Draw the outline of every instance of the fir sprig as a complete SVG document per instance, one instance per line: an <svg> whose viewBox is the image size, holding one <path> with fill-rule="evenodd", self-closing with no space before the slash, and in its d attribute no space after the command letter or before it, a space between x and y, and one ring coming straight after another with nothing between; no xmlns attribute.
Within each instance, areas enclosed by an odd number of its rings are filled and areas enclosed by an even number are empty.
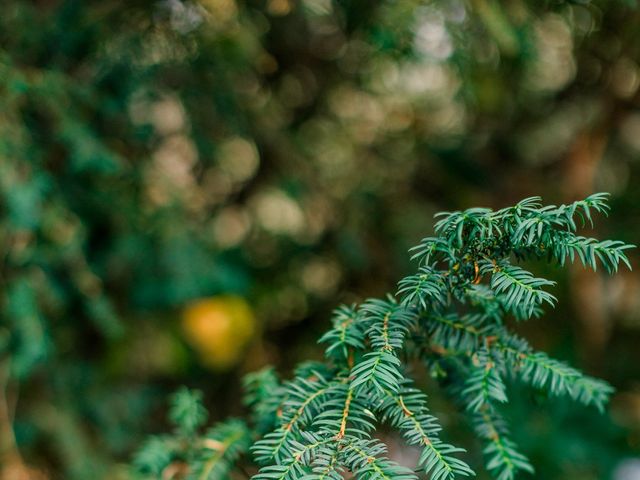
<svg viewBox="0 0 640 480"><path fill-rule="evenodd" d="M180 439L191 438L204 420L199 397L185 390L177 396L171 413L177 425L177 436L156 437L142 450L136 463L142 471L158 476L170 462L186 461L198 479L225 480L235 464L247 460L248 445L259 468L252 480L338 480L349 474L362 479L415 480L420 470L436 480L450 480L475 474L463 459L464 450L444 442L439 420L429 411L427 397L409 378L409 365L424 364L437 375L483 444L487 471L497 480L513 480L519 472L533 472L533 466L510 438L508 426L500 414L500 406L508 401L509 382L516 380L553 396L564 396L602 411L613 388L604 382L584 375L578 370L535 349L508 329L510 317L522 321L541 316L544 307L553 307L557 301L550 291L555 282L536 277L517 263L521 260L546 259L561 266L576 259L594 271L600 262L608 272L615 273L621 263L631 268L626 252L633 246L610 240L603 241L577 235L577 229L593 225L593 213L608 213L607 194L596 194L568 205L543 206L540 197L530 197L511 207L495 211L483 207L437 215L436 236L423 239L411 252L418 263L417 272L399 281L396 296L368 300L359 306L339 307L333 314L332 328L319 340L326 345L325 363L305 363L296 368L293 379L282 384L271 369L247 376L245 404L251 409L250 426L239 420L224 422L208 432L195 451ZM386 457L386 446L371 435L383 423L397 430L407 443L422 450L418 465L402 466Z"/></svg>

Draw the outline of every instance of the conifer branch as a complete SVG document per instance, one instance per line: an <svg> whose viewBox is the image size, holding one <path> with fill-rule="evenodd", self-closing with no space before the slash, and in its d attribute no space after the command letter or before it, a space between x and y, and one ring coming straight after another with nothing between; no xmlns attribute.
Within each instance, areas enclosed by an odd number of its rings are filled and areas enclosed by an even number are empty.
<svg viewBox="0 0 640 480"><path fill-rule="evenodd" d="M579 227L593 224L593 212L607 214L606 194L597 194L567 205L543 206L539 197L532 197L497 212L483 207L437 215L436 236L425 238L412 252L419 265L416 273L400 280L396 297L368 300L360 306L340 307L333 313L332 328L319 340L326 345L325 362L306 362L295 369L293 380L281 384L272 369L249 375L245 382L251 425L231 421L219 425L207 435L208 454L196 453L191 472L201 472L200 479L223 480L249 446L261 468L253 480L341 480L348 472L362 479L416 480L415 471L388 460L385 445L370 435L383 421L400 433L406 443L422 449L416 471L423 470L431 479L448 480L475 474L460 456L465 450L441 441L442 427L427 407L426 397L407 377L406 362L426 363L471 421L475 432L483 444L487 470L496 480L513 480L519 472L534 472L528 458L517 450L498 408L508 401L508 380L517 380L553 396L565 396L603 411L612 389L607 383L584 375L580 371L531 348L527 342L509 331L509 318L525 321L540 315L544 304L555 306L556 298L546 290L555 283L535 276L517 264L520 259L545 259L563 265L575 259L594 270L599 262L612 274L622 263L631 268L626 253L632 246L621 242L577 236ZM177 435L153 438L135 460L141 471L159 475L174 460L195 455L180 450L206 420L198 396L185 391L178 396L171 412Z"/></svg>

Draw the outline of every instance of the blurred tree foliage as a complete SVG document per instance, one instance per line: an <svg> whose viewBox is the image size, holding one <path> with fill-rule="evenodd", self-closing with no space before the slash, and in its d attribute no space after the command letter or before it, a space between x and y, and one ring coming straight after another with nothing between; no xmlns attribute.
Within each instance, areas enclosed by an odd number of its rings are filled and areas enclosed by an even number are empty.
<svg viewBox="0 0 640 480"><path fill-rule="evenodd" d="M430 1L233 0L159 1L4 0L0 17L0 350L0 460L6 479L28 471L35 478L82 478L115 475L115 462L126 459L145 432L162 429L162 394L177 383L197 384L220 413L235 409L235 376L206 373L177 313L189 302L226 293L246 298L258 322L240 370L271 361L285 368L307 353L322 326L314 321L340 301L381 293L407 270L404 251L429 229L432 212L478 204L501 206L526 195L541 194L550 201L569 201L603 189L614 193L614 213L605 235L636 244L639 235L640 169L640 16L633 1L434 0ZM609 282L576 268L562 284L584 308L559 310L555 319L534 328L539 343L607 378L620 390L612 414L620 428L584 422L584 415L555 408L536 422L537 438L517 439L524 448L534 449L544 479L603 478L640 443L640 402L635 344L640 340L640 279L633 273ZM574 448L568 464L560 464L549 446L550 426L560 421L577 427L554 441Z"/></svg>

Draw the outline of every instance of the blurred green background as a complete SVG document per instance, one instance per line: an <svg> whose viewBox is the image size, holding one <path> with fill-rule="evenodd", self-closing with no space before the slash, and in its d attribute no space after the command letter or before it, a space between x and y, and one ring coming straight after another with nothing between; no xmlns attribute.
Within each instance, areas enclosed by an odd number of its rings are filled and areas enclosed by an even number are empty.
<svg viewBox="0 0 640 480"><path fill-rule="evenodd" d="M165 430L166 395L182 383L203 390L213 418L239 412L239 376L270 362L286 375L297 361L322 356L315 342L335 306L394 290L396 281L412 269L406 250L432 231L434 212L477 206L500 207L534 194L552 203L571 201L603 189L612 193L613 215L599 222L596 235L640 244L640 13L633 0L418 0L255 0L3 0L0 17L0 480L127 478L125 464L146 435ZM558 281L559 307L542 319L520 327L534 345L611 382L618 390L606 415L519 390L509 408L515 438L537 467L536 479L640 479L640 275L624 271L612 279L576 267L563 272L551 266L543 272ZM425 386L448 431L468 447L477 468L482 458L464 423L448 410L434 385Z"/></svg>

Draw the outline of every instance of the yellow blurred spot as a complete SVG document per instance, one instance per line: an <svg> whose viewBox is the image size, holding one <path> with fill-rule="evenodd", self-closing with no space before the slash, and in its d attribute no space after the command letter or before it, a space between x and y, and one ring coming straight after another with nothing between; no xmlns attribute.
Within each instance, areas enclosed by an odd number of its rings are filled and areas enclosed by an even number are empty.
<svg viewBox="0 0 640 480"><path fill-rule="evenodd" d="M239 362L244 352L245 348L256 332L256 322L255 317L248 303L240 297L228 295L223 295L215 297L197 300L188 305L183 312L182 325L186 340L198 353L203 364L214 369L221 370L226 369Z"/></svg>
<svg viewBox="0 0 640 480"><path fill-rule="evenodd" d="M282 16L286 15L291 12L292 7L292 3L288 0L269 0L267 9L269 13L275 16Z"/></svg>

